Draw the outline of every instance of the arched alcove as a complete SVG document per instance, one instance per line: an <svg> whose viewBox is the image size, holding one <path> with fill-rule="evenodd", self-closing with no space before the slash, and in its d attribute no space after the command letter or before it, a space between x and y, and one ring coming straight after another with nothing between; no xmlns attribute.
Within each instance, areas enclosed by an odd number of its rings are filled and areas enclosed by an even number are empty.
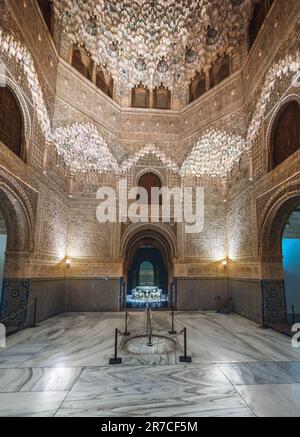
<svg viewBox="0 0 300 437"><path fill-rule="evenodd" d="M31 220L29 211L27 209L26 205L18 194L10 187L0 182L0 206L1 212L7 227L7 250L11 252L31 252L33 248L33 233Z"/></svg>
<svg viewBox="0 0 300 437"><path fill-rule="evenodd" d="M297 100L291 100L284 104L280 109L277 114L274 122L272 128L270 142L270 149L269 170L272 170L282 163L300 149L300 106Z"/></svg>
<svg viewBox="0 0 300 437"><path fill-rule="evenodd" d="M152 188L156 188L161 189L162 187L161 179L160 178L156 173L150 171L145 173L144 173L139 177L138 182L138 186L145 189L147 191L148 197L148 205L152 205ZM159 199L159 204L161 205L162 204L162 200L161 195Z"/></svg>
<svg viewBox="0 0 300 437"><path fill-rule="evenodd" d="M263 312L264 320L270 324L281 324L286 322L286 298L285 293L283 253L283 239L285 228L289 218L293 212L300 204L300 183L287 188L283 191L277 194L267 206L264 215L260 238L260 251L262 266L262 294Z"/></svg>
<svg viewBox="0 0 300 437"><path fill-rule="evenodd" d="M206 74L204 73L197 73L193 80L191 81L189 89L189 103L191 103L196 100L201 96L207 91L207 81Z"/></svg>
<svg viewBox="0 0 300 437"><path fill-rule="evenodd" d="M121 242L121 256L124 261L124 306L126 306L127 296L132 294L132 288L137 287L138 275L138 269L141 263L145 261L151 262L156 270L154 286L162 290L164 294L163 298L158 299L159 303L158 307L169 307L174 304L173 297L173 262L177 255L176 243L176 239L172 232L167 225L145 224L132 224L124 233ZM136 307L145 307L145 302L141 301L142 305Z"/></svg>
<svg viewBox="0 0 300 437"><path fill-rule="evenodd" d="M168 89L161 85L161 86L154 89L153 94L153 108L158 109L170 109L171 107L171 93Z"/></svg>
<svg viewBox="0 0 300 437"><path fill-rule="evenodd" d="M217 85L230 76L231 72L231 67L230 62L231 64L230 55L226 55L222 57L219 57L215 63L212 67L210 73L210 88L212 88Z"/></svg>
<svg viewBox="0 0 300 437"><path fill-rule="evenodd" d="M96 76L95 83L98 88L108 96L113 99L113 91L114 85L112 77L103 69L101 67L97 66L96 71Z"/></svg>
<svg viewBox="0 0 300 437"><path fill-rule="evenodd" d="M255 4L254 5L252 17L249 26L248 34L249 36L249 47L250 49L253 45L262 27L270 9L274 1L275 0L256 0Z"/></svg>
<svg viewBox="0 0 300 437"><path fill-rule="evenodd" d="M54 10L53 1L49 0L38 0L38 5L46 25L50 33L52 32L53 23L54 15Z"/></svg>
<svg viewBox="0 0 300 437"><path fill-rule="evenodd" d="M71 63L74 68L86 78L91 81L92 81L93 69L93 62L90 56L86 51L84 48L73 46L72 58L72 62Z"/></svg>
<svg viewBox="0 0 300 437"><path fill-rule="evenodd" d="M132 250L132 257L129 261L127 273L126 307L143 308L148 304L155 308L163 308L169 306L168 299L168 265L163 255L163 249L154 238L148 237L142 239L137 242Z"/></svg>
<svg viewBox="0 0 300 437"><path fill-rule="evenodd" d="M10 88L6 87L0 87L0 141L4 144L14 153L20 158L23 158L24 136L24 126L21 109L20 108L18 102Z"/></svg>
<svg viewBox="0 0 300 437"><path fill-rule="evenodd" d="M3 240L1 246L5 246L5 256L3 272L3 287L0 304L0 318L5 321L6 326L14 328L24 325L27 319L27 310L29 297L30 275L30 261L33 251L33 228L32 217L27 204L27 200L23 198L21 193L11 185L9 181L5 182L0 180L0 220L2 231L2 236L6 230L6 245ZM2 255L4 255L4 247L2 247Z"/></svg>
<svg viewBox="0 0 300 437"><path fill-rule="evenodd" d="M132 107L141 108L149 108L150 106L150 93L149 89L140 84L140 85L133 88L132 91Z"/></svg>

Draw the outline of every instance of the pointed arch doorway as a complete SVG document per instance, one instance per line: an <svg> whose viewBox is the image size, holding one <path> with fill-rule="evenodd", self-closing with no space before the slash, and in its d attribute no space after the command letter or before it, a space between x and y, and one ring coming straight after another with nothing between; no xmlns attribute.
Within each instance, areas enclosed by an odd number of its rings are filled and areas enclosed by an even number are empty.
<svg viewBox="0 0 300 437"><path fill-rule="evenodd" d="M173 267L173 261L176 256L175 240L170 232L164 231L160 226L150 225L132 225L129 231L123 236L122 249L124 260L123 308L136 309L143 309L147 307L155 309L166 309L174 306Z"/></svg>
<svg viewBox="0 0 300 437"><path fill-rule="evenodd" d="M295 270L294 262L298 260L298 243L300 239L299 226L300 194L300 184L294 184L289 187L285 187L273 200L271 207L267 209L261 233L261 237L260 250L262 258L262 299L263 319L267 324L275 327L285 324L291 317L290 311L293 304L298 313L298 294L294 287L294 273L298 274L299 268L298 263ZM296 290L298 290L298 280L296 280Z"/></svg>
<svg viewBox="0 0 300 437"><path fill-rule="evenodd" d="M143 308L147 306L154 308L168 308L168 267L159 246L152 238L147 238L139 243L136 247L130 263L128 265L127 277L126 308Z"/></svg>

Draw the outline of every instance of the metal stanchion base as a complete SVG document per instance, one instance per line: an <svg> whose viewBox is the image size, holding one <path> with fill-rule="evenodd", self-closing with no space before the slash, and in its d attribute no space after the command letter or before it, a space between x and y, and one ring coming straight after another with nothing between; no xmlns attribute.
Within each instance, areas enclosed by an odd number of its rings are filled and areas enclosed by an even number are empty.
<svg viewBox="0 0 300 437"><path fill-rule="evenodd" d="M177 332L175 331L169 331L167 332L171 335L177 335Z"/></svg>
<svg viewBox="0 0 300 437"><path fill-rule="evenodd" d="M190 356L180 356L179 359L180 362L185 363L191 363L192 361L192 357Z"/></svg>
<svg viewBox="0 0 300 437"><path fill-rule="evenodd" d="M109 364L111 365L115 365L122 364L122 358L116 358L118 359L113 358L109 360Z"/></svg>

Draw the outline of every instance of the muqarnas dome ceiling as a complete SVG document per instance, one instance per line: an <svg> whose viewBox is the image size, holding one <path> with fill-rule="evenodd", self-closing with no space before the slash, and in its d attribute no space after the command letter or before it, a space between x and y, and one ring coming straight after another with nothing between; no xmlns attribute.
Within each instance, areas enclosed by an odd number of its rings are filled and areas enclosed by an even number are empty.
<svg viewBox="0 0 300 437"><path fill-rule="evenodd" d="M85 46L95 62L105 68L119 85L130 88L140 83L151 89L163 85L172 90L183 88L196 73L209 68L219 56L233 51L244 42L254 0L105 0L54 0L56 17L73 44Z"/></svg>

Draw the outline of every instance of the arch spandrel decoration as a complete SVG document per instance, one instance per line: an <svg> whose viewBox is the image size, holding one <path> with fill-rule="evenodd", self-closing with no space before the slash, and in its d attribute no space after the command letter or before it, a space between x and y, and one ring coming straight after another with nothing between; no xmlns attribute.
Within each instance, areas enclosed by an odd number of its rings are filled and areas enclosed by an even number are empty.
<svg viewBox="0 0 300 437"><path fill-rule="evenodd" d="M265 260L276 262L280 262L282 258L281 240L286 222L288 218L293 211L300 203L300 180L282 189L269 199L262 215L263 218L259 236L259 254L262 258L263 262Z"/></svg>
<svg viewBox="0 0 300 437"><path fill-rule="evenodd" d="M17 197L15 193L5 185L0 182L0 195L1 211L7 226L8 231L7 250L11 252L33 252L33 241L32 228L28 214L25 206L19 197Z"/></svg>
<svg viewBox="0 0 300 437"><path fill-rule="evenodd" d="M121 238L120 251L120 258L126 259L127 253L130 245L132 245L136 239L149 237L158 239L164 244L166 249L168 253L168 258L172 261L178 257L178 252L177 248L176 237L170 227L165 224L157 224L153 223L149 224L141 223L131 224L125 231Z"/></svg>
<svg viewBox="0 0 300 437"><path fill-rule="evenodd" d="M292 54L289 54L272 65L268 70L257 101L247 132L247 142L252 145L257 138L257 137L265 118L267 107L273 92L279 80L291 74L297 75L299 74L300 60L300 50ZM291 82L291 87L293 84L293 79Z"/></svg>
<svg viewBox="0 0 300 437"><path fill-rule="evenodd" d="M262 293L263 315L264 321L272 325L281 324L286 322L286 311L284 277L282 258L282 237L286 223L290 215L296 207L300 205L300 182L299 180L284 187L278 192L270 198L265 207L262 216L262 222L259 235L259 253L261 260Z"/></svg>
<svg viewBox="0 0 300 437"><path fill-rule="evenodd" d="M169 170L179 174L179 168L175 162L170 158L161 150L157 146L150 144L144 147L138 152L122 163L120 169L120 175L124 175L134 167L134 166L143 164L145 158L151 157L160 162L162 166Z"/></svg>
<svg viewBox="0 0 300 437"><path fill-rule="evenodd" d="M35 66L33 58L27 46L16 40L14 35L5 33L1 28L0 31L0 54L3 54L14 61L17 65L21 67L30 90L33 103L40 126L46 140L49 140L51 133L51 125L47 107L46 108L44 97Z"/></svg>
<svg viewBox="0 0 300 437"><path fill-rule="evenodd" d="M152 167L146 167L140 171L136 174L134 179L136 187L137 185L138 187L140 179L145 175L145 174L150 173L154 174L160 181L161 186L164 186L166 183L164 175L162 174L163 172L157 170L156 168Z"/></svg>
<svg viewBox="0 0 300 437"><path fill-rule="evenodd" d="M17 180L11 177L0 168L0 206L9 231L8 234L8 250L14 252L33 252L34 248L35 210L24 189L20 185ZM36 202L38 194L33 190L33 197Z"/></svg>

